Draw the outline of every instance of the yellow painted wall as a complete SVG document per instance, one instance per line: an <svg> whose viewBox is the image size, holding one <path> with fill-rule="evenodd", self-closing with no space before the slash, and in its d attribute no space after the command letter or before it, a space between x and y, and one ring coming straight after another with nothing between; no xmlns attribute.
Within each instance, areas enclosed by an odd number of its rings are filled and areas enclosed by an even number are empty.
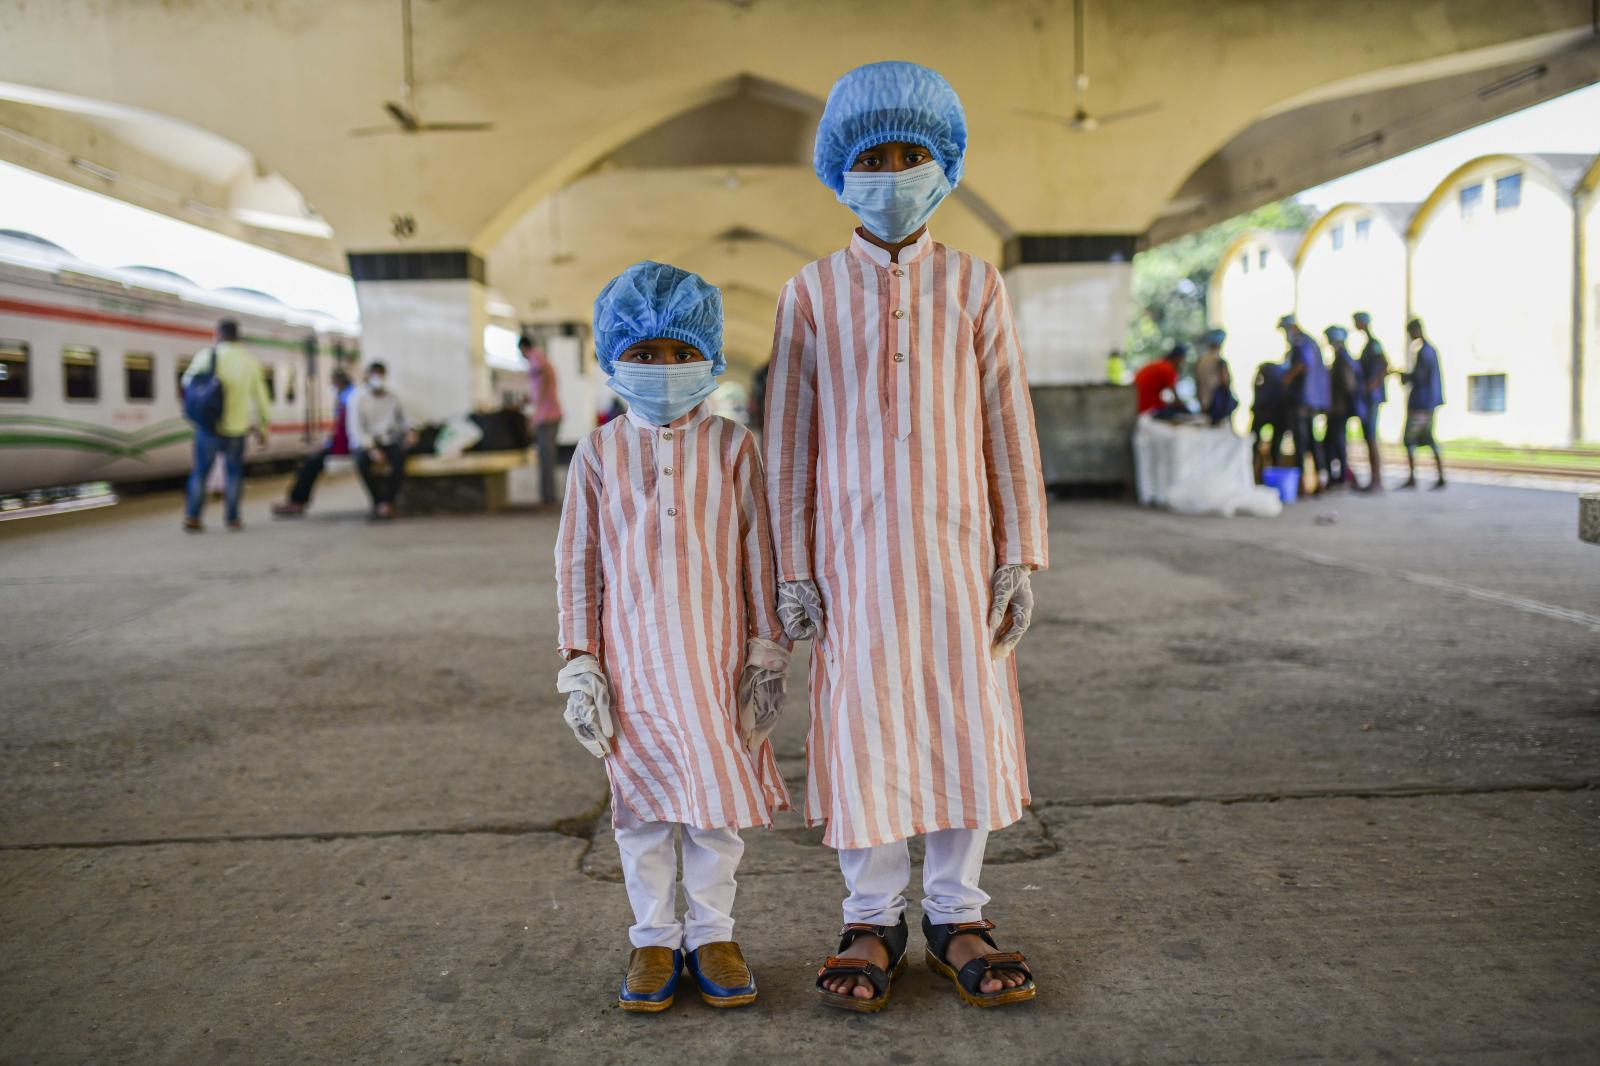
<svg viewBox="0 0 1600 1066"><path fill-rule="evenodd" d="M1212 324L1228 332L1223 352L1234 377L1234 388L1241 404L1234 420L1237 429L1248 430L1255 372L1259 363L1281 361L1286 347L1282 333L1276 328L1279 318L1295 309L1295 278L1293 265L1265 234L1251 232L1236 239L1212 276L1208 309Z"/></svg>
<svg viewBox="0 0 1600 1066"><path fill-rule="evenodd" d="M1437 431L1441 438L1479 437L1509 443L1557 445L1567 443L1570 423L1573 256L1572 206L1569 196L1535 163L1503 155L1474 161L1448 177L1424 205L1412 225L1411 288L1413 313L1421 317L1428 335L1440 353L1446 404L1438 414ZM1500 373L1507 376L1506 410L1500 414L1469 411L1468 375ZM1515 172L1523 173L1521 203L1514 210L1496 211L1494 179ZM1474 185L1483 187L1482 199L1473 218L1463 218L1459 190Z"/></svg>
<svg viewBox="0 0 1600 1066"><path fill-rule="evenodd" d="M1350 320L1355 311L1364 310L1372 315L1375 335L1382 343L1392 364L1406 358L1406 239L1385 214L1370 205L1350 204L1336 207L1309 229L1298 253L1297 312L1302 326L1322 343L1326 326L1339 324L1351 331L1347 346L1358 358L1365 339ZM1392 382L1380 425L1380 436L1388 440L1399 439L1403 428L1404 407L1398 390ZM1356 240L1356 222L1371 220L1366 240ZM1342 233L1342 247L1334 248L1334 232Z"/></svg>

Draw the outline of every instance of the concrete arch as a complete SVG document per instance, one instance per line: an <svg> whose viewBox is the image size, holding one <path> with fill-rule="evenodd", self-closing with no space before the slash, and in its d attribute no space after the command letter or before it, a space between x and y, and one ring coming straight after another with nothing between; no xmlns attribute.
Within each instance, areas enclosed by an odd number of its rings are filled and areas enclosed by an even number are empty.
<svg viewBox="0 0 1600 1066"><path fill-rule="evenodd" d="M1330 70L1326 79L1273 102L1214 138L1199 162L1168 189L1168 210L1151 225L1150 239L1158 244L1283 197L1591 83L1599 59L1593 31L1586 25L1553 30L1454 53L1411 59L1362 71Z"/></svg>
<svg viewBox="0 0 1600 1066"><path fill-rule="evenodd" d="M815 120L821 114L824 101L811 93L748 71L733 76L713 80L672 97L658 100L598 130L564 154L498 211L470 242L475 249L491 248L523 215L548 196L577 179L623 147L674 120L720 102L744 95L786 108ZM973 188L970 181L965 181L951 194L1002 241L1014 234L1014 228L991 202Z"/></svg>
<svg viewBox="0 0 1600 1066"><path fill-rule="evenodd" d="M166 216L338 270L343 268L343 258L331 241L332 229L310 206L304 194L287 176L265 164L254 148L187 119L142 108L12 83L0 83L0 159L89 191L106 194Z"/></svg>

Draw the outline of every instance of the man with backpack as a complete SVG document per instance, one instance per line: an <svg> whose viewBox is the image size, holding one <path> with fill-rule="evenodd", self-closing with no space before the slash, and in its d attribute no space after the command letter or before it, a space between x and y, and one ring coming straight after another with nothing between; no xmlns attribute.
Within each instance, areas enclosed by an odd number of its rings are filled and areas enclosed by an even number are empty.
<svg viewBox="0 0 1600 1066"><path fill-rule="evenodd" d="M219 454L223 458L225 477L225 521L229 531L243 530L239 515L246 437L253 434L263 447L267 442L269 429L269 401L260 361L239 342L239 323L225 318L217 323L216 344L197 355L182 378L184 415L194 426L193 464L188 479L184 531L195 533L205 530L200 517L204 502L206 476Z"/></svg>

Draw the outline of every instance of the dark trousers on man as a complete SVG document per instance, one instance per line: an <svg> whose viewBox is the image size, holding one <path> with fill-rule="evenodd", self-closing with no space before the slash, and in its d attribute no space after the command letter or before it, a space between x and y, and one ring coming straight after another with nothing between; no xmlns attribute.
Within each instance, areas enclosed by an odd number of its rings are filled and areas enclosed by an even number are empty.
<svg viewBox="0 0 1600 1066"><path fill-rule="evenodd" d="M388 470L379 474L369 449L362 449L356 456L357 468L373 504L374 509L384 505L393 505L399 495L405 476L406 446L402 443L374 446L383 455Z"/></svg>
<svg viewBox="0 0 1600 1066"><path fill-rule="evenodd" d="M1349 419L1354 416L1329 413L1325 438L1323 445L1330 483L1337 484L1353 483L1354 478L1349 469L1348 460L1347 427Z"/></svg>
<svg viewBox="0 0 1600 1066"><path fill-rule="evenodd" d="M1369 487L1377 488L1382 486L1382 463L1378 424L1379 420L1380 403L1372 402L1361 420L1361 424L1367 447L1370 471L1369 478Z"/></svg>
<svg viewBox="0 0 1600 1066"><path fill-rule="evenodd" d="M1322 445L1316 438L1314 431L1314 419L1317 412L1306 405L1296 405L1291 420L1290 431L1294 444L1298 463L1303 471L1306 456L1311 456L1314 460L1315 469L1319 475L1325 475L1328 468Z"/></svg>
<svg viewBox="0 0 1600 1066"><path fill-rule="evenodd" d="M291 502L303 507L309 503L316 482L323 472L330 449L330 445L323 445L307 455L298 469L288 497Z"/></svg>
<svg viewBox="0 0 1600 1066"><path fill-rule="evenodd" d="M538 458L540 502L548 505L560 502L556 492L555 468L556 462L556 435L559 424L556 420L539 424L535 429L534 443Z"/></svg>
<svg viewBox="0 0 1600 1066"><path fill-rule="evenodd" d="M238 522L244 469L245 436L227 436L196 427L194 432L192 465L187 484L186 501L186 516L191 519L199 519L204 502L206 481L212 466L220 454L224 464L225 486L224 500L225 518L229 523Z"/></svg>

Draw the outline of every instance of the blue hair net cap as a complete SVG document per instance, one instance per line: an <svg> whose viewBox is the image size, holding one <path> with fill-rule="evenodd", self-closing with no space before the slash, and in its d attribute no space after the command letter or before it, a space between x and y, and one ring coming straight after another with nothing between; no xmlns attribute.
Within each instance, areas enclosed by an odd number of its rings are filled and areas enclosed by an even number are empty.
<svg viewBox="0 0 1600 1066"><path fill-rule="evenodd" d="M864 65L841 76L831 89L818 128L814 151L814 169L821 182L837 194L843 190L843 176L863 150L893 140L925 146L943 169L952 189L960 182L967 141L967 127L960 99L947 81L935 70L910 62L888 61Z"/></svg>
<svg viewBox="0 0 1600 1066"><path fill-rule="evenodd" d="M1295 314L1285 314L1279 319L1277 328L1284 329L1297 325L1297 320Z"/></svg>
<svg viewBox="0 0 1600 1066"><path fill-rule="evenodd" d="M1334 342L1341 342L1347 339L1348 335L1348 331L1342 326L1334 325L1328 327L1324 332L1329 341Z"/></svg>
<svg viewBox="0 0 1600 1066"><path fill-rule="evenodd" d="M1219 346L1226 340L1226 331L1219 328L1215 328L1209 330L1202 335L1201 339L1201 343L1208 346Z"/></svg>
<svg viewBox="0 0 1600 1066"><path fill-rule="evenodd" d="M713 375L721 375L726 369L726 359L722 350L723 310L720 291L698 275L673 266L645 260L629 267L605 285L594 304L594 327L598 363L605 374L612 375L616 358L632 345L653 338L667 338L694 345L712 364Z"/></svg>

